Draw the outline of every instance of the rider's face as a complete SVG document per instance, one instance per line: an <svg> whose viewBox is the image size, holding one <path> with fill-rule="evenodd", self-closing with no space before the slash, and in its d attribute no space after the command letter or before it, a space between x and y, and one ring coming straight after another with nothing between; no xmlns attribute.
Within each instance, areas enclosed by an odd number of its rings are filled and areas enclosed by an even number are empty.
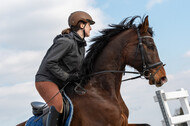
<svg viewBox="0 0 190 126"><path fill-rule="evenodd" d="M90 23L87 23L85 27L85 37L89 37L90 36L90 32L92 29L90 25Z"/></svg>

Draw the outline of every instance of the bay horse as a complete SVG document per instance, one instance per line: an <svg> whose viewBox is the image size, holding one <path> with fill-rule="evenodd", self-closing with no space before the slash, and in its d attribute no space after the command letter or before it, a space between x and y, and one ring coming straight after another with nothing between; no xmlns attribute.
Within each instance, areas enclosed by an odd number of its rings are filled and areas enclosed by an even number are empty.
<svg viewBox="0 0 190 126"><path fill-rule="evenodd" d="M70 126L151 126L148 124L128 124L129 111L122 98L120 93L120 89L122 80L122 76L125 72L125 66L128 65L136 69L141 76L143 76L148 80L150 85L156 85L158 88L168 81L167 80L166 74L163 63L160 60L153 38L153 32L149 25L148 16L142 18L139 16L135 16L130 18L127 18L120 23L114 25L110 25L110 28L102 30L101 35L92 39L93 43L89 49L85 59L82 66L82 78L81 85L86 91L86 93L82 95L77 94L74 90L75 86L71 85L67 86L65 90L67 95L70 97L74 106L74 112L72 121ZM137 24L134 23L137 18L141 19L141 23Z"/></svg>

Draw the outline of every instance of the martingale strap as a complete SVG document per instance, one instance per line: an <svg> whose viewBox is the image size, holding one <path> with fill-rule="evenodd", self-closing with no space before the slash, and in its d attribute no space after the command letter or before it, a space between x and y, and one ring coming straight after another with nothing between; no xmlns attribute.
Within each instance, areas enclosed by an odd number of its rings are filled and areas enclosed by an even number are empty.
<svg viewBox="0 0 190 126"><path fill-rule="evenodd" d="M141 74L139 76L133 77L126 79L122 80L122 82L130 80L136 79L141 77L143 73L139 72L125 71L112 70L108 70L106 71L102 71L93 73L86 76L84 77L89 77L94 76L99 74L110 73L124 73L137 74Z"/></svg>
<svg viewBox="0 0 190 126"><path fill-rule="evenodd" d="M141 74L137 76L136 77L132 77L127 79L122 80L122 82L135 79L139 78L144 74L141 72L137 72L129 71L125 71L111 70L105 70L107 71L102 71L93 73L86 76L83 78L86 78L100 74L109 73L124 73L137 74Z"/></svg>
<svg viewBox="0 0 190 126"><path fill-rule="evenodd" d="M106 73L127 73L138 74L142 74L139 72L125 71L111 70L105 70L107 71L102 71L93 73L86 76L86 77L90 77L96 75Z"/></svg>

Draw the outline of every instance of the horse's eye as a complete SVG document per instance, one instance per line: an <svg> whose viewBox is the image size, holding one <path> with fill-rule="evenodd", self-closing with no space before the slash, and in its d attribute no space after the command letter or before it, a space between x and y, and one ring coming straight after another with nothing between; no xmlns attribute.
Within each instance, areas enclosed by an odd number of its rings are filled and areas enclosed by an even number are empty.
<svg viewBox="0 0 190 126"><path fill-rule="evenodd" d="M147 42L147 48L153 50L154 50L155 46L153 42Z"/></svg>
<svg viewBox="0 0 190 126"><path fill-rule="evenodd" d="M154 50L155 47L154 42L148 41L146 41L145 38L142 42L146 45L148 49Z"/></svg>
<svg viewBox="0 0 190 126"><path fill-rule="evenodd" d="M151 45L146 46L148 47L148 49L154 50L154 45L153 44Z"/></svg>

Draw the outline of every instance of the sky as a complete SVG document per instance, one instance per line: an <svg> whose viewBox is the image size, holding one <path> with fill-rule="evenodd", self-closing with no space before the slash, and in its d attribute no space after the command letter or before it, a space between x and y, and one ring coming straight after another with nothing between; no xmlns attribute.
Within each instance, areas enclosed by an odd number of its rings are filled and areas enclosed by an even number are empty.
<svg viewBox="0 0 190 126"><path fill-rule="evenodd" d="M163 90L167 92L176 90L183 88L190 93L190 44L189 29L190 15L187 13L190 12L190 1L186 0L114 0L60 0L0 0L0 82L0 126L12 126L26 120L32 116L32 110L30 106L30 102L35 101L43 101L34 87L34 78L43 57L50 46L51 46L53 38L63 30L68 27L67 20L70 13L74 11L81 10L88 12L97 23L92 27L91 37L86 40L88 41L93 37L99 34L99 31L108 27L108 24L116 24L118 23L127 17L139 15L140 16L149 15L149 23L154 32L154 40L157 46L160 58L166 65L165 68L167 74L168 80L166 84L159 88L149 85L147 80L139 79L122 83L121 92L123 98L130 111L129 122L135 122L139 123L146 122L153 126L161 126L162 114L159 107L159 104L154 102L155 91L159 90ZM169 101L169 104L172 114L175 114L175 110L180 107L179 101ZM132 75L124 75L124 79ZM131 68L126 67L129 71Z"/></svg>

